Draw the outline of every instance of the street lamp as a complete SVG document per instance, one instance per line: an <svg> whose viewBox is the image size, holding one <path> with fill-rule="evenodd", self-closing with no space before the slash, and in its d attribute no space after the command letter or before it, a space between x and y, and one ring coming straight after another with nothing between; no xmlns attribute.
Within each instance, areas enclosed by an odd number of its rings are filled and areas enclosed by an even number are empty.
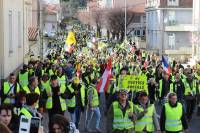
<svg viewBox="0 0 200 133"><path fill-rule="evenodd" d="M125 32L124 34L125 38L126 41L127 37L127 33L126 35L127 31L126 22L127 24L126 20L127 22L127 0L125 0L125 26L124 24L125 28Z"/></svg>

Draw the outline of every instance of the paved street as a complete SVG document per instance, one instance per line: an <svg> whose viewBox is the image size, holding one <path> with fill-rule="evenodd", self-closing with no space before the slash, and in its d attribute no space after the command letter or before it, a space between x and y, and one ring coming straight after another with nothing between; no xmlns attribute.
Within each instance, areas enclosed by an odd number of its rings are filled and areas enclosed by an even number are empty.
<svg viewBox="0 0 200 133"><path fill-rule="evenodd" d="M196 110L194 114L193 113L193 118L191 122L189 124L189 133L199 133L200 129L199 120L200 122L200 116L196 116ZM101 117L100 127L102 131L102 133L106 133L106 124L107 124L106 120L106 116L104 115L102 105L106 105L104 103L106 102L103 100L101 100L101 106L100 110L101 108L102 119ZM86 132L84 128L85 116L86 116L85 113L85 111L83 115L82 113L80 124L80 133L89 133L87 132ZM48 127L47 125L48 121L47 114L45 114L44 120L43 122L45 123L45 127ZM94 118L91 123L91 129L94 129L94 124L95 126L94 120ZM157 110L158 114L160 113L161 107L158 107ZM68 112L66 110L65 116L69 116L68 117L70 116ZM44 131L47 132L47 130ZM46 129L48 128L44 128Z"/></svg>

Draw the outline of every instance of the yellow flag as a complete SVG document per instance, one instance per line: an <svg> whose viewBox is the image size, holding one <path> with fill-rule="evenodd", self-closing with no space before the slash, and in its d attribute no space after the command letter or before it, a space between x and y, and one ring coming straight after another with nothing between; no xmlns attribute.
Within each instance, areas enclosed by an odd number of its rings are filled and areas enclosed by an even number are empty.
<svg viewBox="0 0 200 133"><path fill-rule="evenodd" d="M76 42L75 36L74 32L70 31L68 34L67 38L66 39L66 45L71 46L73 43L75 46Z"/></svg>

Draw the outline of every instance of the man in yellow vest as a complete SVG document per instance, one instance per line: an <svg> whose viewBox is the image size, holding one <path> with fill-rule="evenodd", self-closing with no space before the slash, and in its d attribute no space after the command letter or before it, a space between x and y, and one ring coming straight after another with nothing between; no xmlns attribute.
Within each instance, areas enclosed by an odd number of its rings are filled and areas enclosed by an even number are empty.
<svg viewBox="0 0 200 133"><path fill-rule="evenodd" d="M67 86L67 81L66 83L67 80L66 75L65 75L62 67L59 67L57 71L57 73L58 81L59 85L63 85Z"/></svg>
<svg viewBox="0 0 200 133"><path fill-rule="evenodd" d="M170 79L168 74L167 73L163 73L162 77L163 78L159 80L159 96L161 104L164 104L166 100L167 94L169 93L170 89L170 85L173 86L172 81Z"/></svg>
<svg viewBox="0 0 200 133"><path fill-rule="evenodd" d="M100 133L101 132L100 127L100 120L101 116L99 106L99 98L96 88L94 79L91 84L89 86L87 92L88 99L88 103L87 110L85 127L88 132L90 132L89 125L92 123L90 123L93 116L94 114L95 116L95 121L96 119L95 128L96 132Z"/></svg>
<svg viewBox="0 0 200 133"><path fill-rule="evenodd" d="M195 79L194 79L192 74L188 74L186 79L184 83L185 89L185 94L186 110L186 115L189 122L192 118L192 115L194 111L195 107L196 97L196 90L197 88Z"/></svg>
<svg viewBox="0 0 200 133"><path fill-rule="evenodd" d="M181 103L177 102L177 97L176 93L170 93L168 96L168 102L166 103L165 104L162 109L160 119L160 124L162 133L179 133L183 131L184 129L185 133L188 133L188 126L183 107Z"/></svg>
<svg viewBox="0 0 200 133"><path fill-rule="evenodd" d="M18 92L19 94L20 88L20 87L18 83L16 81L16 77L14 73L11 73L9 76L9 80L6 82L4 82L1 92L2 104L4 103L7 104L15 104L16 96Z"/></svg>
<svg viewBox="0 0 200 133"><path fill-rule="evenodd" d="M34 92L40 95L40 90L38 86L38 79L37 78L33 76L34 77L30 77L29 82L30 83L26 86L25 86L22 88L24 92L25 91L28 95L28 93L33 93Z"/></svg>
<svg viewBox="0 0 200 133"><path fill-rule="evenodd" d="M23 87L27 85L28 85L28 81L30 76L29 74L27 65L23 65L23 69L21 70L20 71L18 75L18 80L21 87Z"/></svg>
<svg viewBox="0 0 200 133"><path fill-rule="evenodd" d="M135 116L133 112L134 108L133 103L130 101L128 101L128 91L125 89L120 89L119 92L119 100L114 102L113 103L109 109L107 117L107 133L131 133L135 130L134 129Z"/></svg>
<svg viewBox="0 0 200 133"><path fill-rule="evenodd" d="M73 122L74 123L75 123L77 130L78 128L81 115L81 111L82 112L84 111L85 103L85 87L84 85L80 83L80 79L77 77L76 76L73 80L73 82L69 85L67 89L68 99L67 105L68 107L68 111L70 112L71 118Z"/></svg>
<svg viewBox="0 0 200 133"><path fill-rule="evenodd" d="M160 128L158 120L157 115L154 104L150 104L147 93L145 92L140 92L139 96L139 100L138 105L137 103L134 107L134 113L136 114L137 118L137 120L135 124L135 131L136 133L140 133L144 132L151 133L155 131L160 132Z"/></svg>
<svg viewBox="0 0 200 133"><path fill-rule="evenodd" d="M51 83L50 87L47 87L45 91L46 95L45 93L47 99L46 104L46 109L47 109L49 114L49 118L50 118L55 114L60 114L64 115L64 113L66 110L66 89L65 85L59 85L58 80L56 75L52 75L51 78Z"/></svg>

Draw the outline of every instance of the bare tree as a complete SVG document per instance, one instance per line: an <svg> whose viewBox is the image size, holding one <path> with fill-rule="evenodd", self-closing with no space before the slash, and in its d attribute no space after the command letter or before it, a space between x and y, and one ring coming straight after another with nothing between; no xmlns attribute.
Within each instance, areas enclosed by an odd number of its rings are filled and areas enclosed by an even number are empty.
<svg viewBox="0 0 200 133"><path fill-rule="evenodd" d="M96 34L97 32L97 37L101 37L101 30L103 21L103 17L102 10L98 9L94 11L92 15L94 21L97 29Z"/></svg>
<svg viewBox="0 0 200 133"><path fill-rule="evenodd" d="M107 18L107 25L108 29L112 34L112 38L118 37L117 38L118 40L119 38L121 42L122 41L124 40L125 26L125 12L121 10L113 10L109 12ZM129 33L126 34L128 35L135 29L131 28L133 29L130 29L131 22L132 23L134 22L135 14L136 13L130 12L128 10L127 15L127 20L126 24L127 30L129 27Z"/></svg>

